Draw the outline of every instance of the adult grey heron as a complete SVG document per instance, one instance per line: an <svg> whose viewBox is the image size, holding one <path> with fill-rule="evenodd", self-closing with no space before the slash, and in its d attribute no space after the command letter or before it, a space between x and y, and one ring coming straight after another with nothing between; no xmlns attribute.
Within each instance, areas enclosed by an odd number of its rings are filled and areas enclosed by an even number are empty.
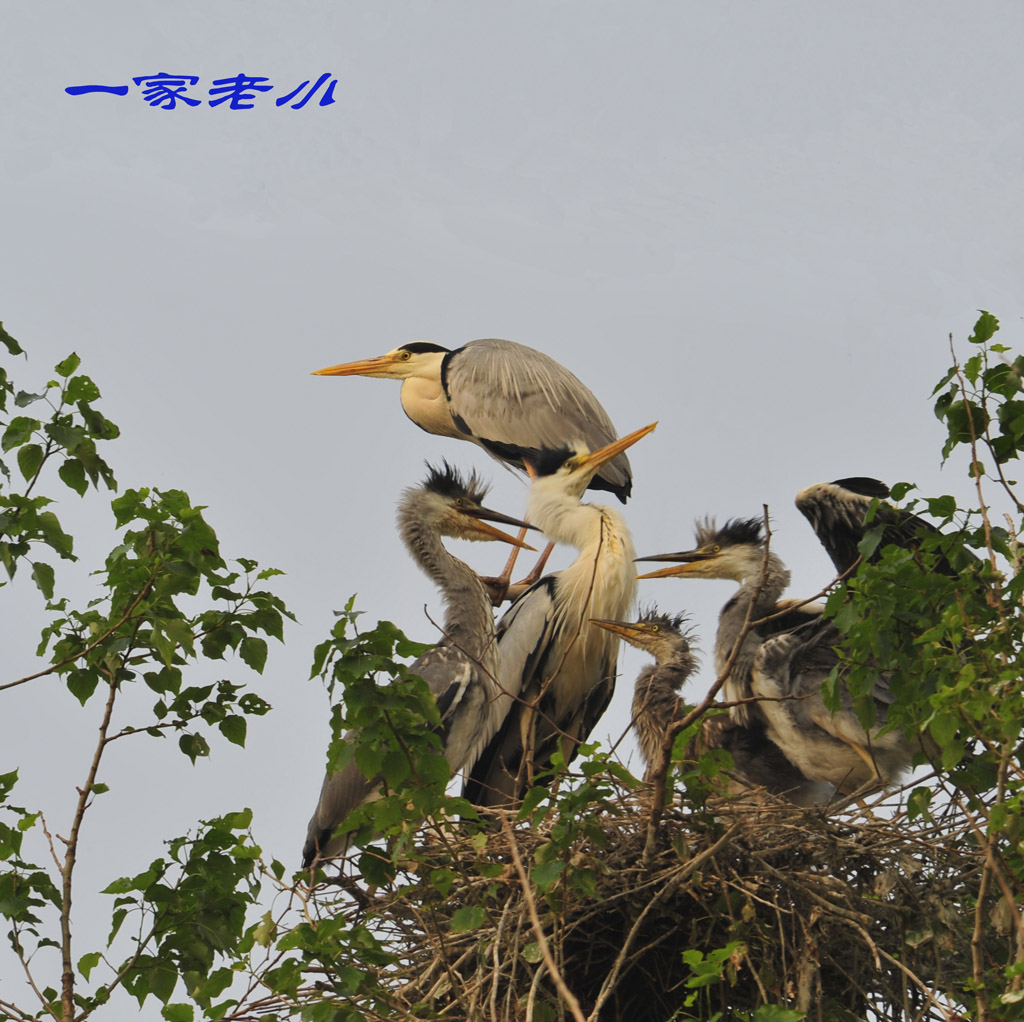
<svg viewBox="0 0 1024 1022"><path fill-rule="evenodd" d="M765 555L761 520L752 518L729 520L719 529L710 518L697 525L696 548L688 551L638 558L639 561L672 561L673 566L637 576L641 579L673 577L731 579L740 583L739 589L721 609L714 647L714 662L717 675L723 673L747 621L756 622L764 618L772 618L749 629L743 637L722 690L725 701L738 703L731 708L732 719L745 726L758 717L757 708L738 701L751 699L751 671L757 649L767 636L817 620L823 610L820 605L797 606L793 601L777 602L791 579L789 571L773 551Z"/></svg>
<svg viewBox="0 0 1024 1022"><path fill-rule="evenodd" d="M527 460L533 477L526 517L551 539L573 545L579 553L573 564L534 583L503 616L498 627L500 697L494 711L504 721L465 782L464 797L481 806L509 806L519 801L537 774L550 768L554 752L559 749L568 763L601 717L613 694L619 637L589 623L592 617L622 618L631 606L635 592L633 540L620 513L612 508L580 502L588 482L601 467L654 429L654 423L591 453L584 448L543 451Z"/></svg>
<svg viewBox="0 0 1024 1022"><path fill-rule="evenodd" d="M651 781L659 765L668 728L687 713L679 695L680 689L696 668L696 659L691 650L693 634L682 630L683 615L668 615L651 608L635 622L592 619L594 623L619 635L629 643L654 657L655 664L644 668L636 679L632 706L632 724L646 768L645 780ZM832 795L833 786L811 781L786 759L779 747L768 738L765 727L756 721L747 726L740 725L725 714L703 719L699 737L690 752L695 758L702 750L723 749L729 752L733 761L731 789L738 794L755 786L801 806L825 804Z"/></svg>
<svg viewBox="0 0 1024 1022"><path fill-rule="evenodd" d="M860 557L859 546L868 530L879 525L882 529L881 539L869 560L875 561L887 545L894 545L906 548L919 548L922 535L938 534L936 527L924 519L885 503L891 492L886 484L868 477L854 477L811 485L796 496L796 507L807 518L840 575L848 574ZM937 559L933 569L949 576L957 574L944 555ZM873 504L876 509L871 524L866 521Z"/></svg>
<svg viewBox="0 0 1024 1022"><path fill-rule="evenodd" d="M596 450L612 442L617 435L611 419L590 390L569 370L542 352L506 339L479 339L453 350L430 342L415 342L400 346L384 355L316 370L313 375L332 376L356 375L401 380L401 404L408 418L428 433L473 441L497 459L523 470L524 462L542 449L556 449L564 445L579 445L580 449ZM624 503L631 493L631 471L627 457L623 452L604 463L588 482L588 488L609 490Z"/></svg>
<svg viewBox="0 0 1024 1022"><path fill-rule="evenodd" d="M424 679L434 694L441 717L444 754L454 772L473 762L493 732L485 730L492 704L499 693L496 681L498 660L492 605L475 571L444 548L441 537L507 542L522 547L526 544L486 523L494 522L523 527L523 522L483 507L482 501L486 491L474 474L467 480L446 463L440 469L430 466L424 483L406 490L398 506L398 526L402 539L416 563L440 587L445 605L442 642L422 655L409 669ZM333 835L336 828L355 809L374 797L381 780L367 778L352 759L342 771L326 774L318 804L309 824L303 852L303 867L347 851L349 834Z"/></svg>

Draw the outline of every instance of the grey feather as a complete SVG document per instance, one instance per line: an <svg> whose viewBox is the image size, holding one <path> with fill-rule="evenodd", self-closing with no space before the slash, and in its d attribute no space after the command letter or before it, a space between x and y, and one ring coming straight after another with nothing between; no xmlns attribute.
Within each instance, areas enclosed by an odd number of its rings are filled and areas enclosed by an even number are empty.
<svg viewBox="0 0 1024 1022"><path fill-rule="evenodd" d="M454 772L473 763L497 727L492 708L496 698L497 651L491 602L473 569L444 549L441 535L474 537L474 519L494 514L479 506L484 492L475 476L466 481L446 465L443 471L432 469L424 484L407 490L399 506L399 526L402 538L416 562L440 587L446 604L443 641L412 664L409 670L425 680L439 707L444 754ZM374 798L382 778L366 778L352 761L343 771L325 776L317 809L310 820L303 852L303 867L347 851L350 835L333 833L354 809Z"/></svg>
<svg viewBox="0 0 1024 1022"><path fill-rule="evenodd" d="M630 643L656 657L655 665L644 668L636 680L632 707L633 725L641 755L646 765L645 780L651 780L660 763L669 728L684 717L686 710L678 693L696 668L697 662L691 651L692 635L681 630L681 618L660 614L652 607L632 626L633 634L623 636ZM824 804L831 796L833 788L809 780L787 760L783 753L769 738L763 725L757 722L744 726L726 716L717 716L703 720L699 736L687 752L695 760L706 749L725 749L733 759L733 790L742 791L751 786L761 787L774 795L803 806Z"/></svg>
<svg viewBox="0 0 1024 1022"><path fill-rule="evenodd" d="M470 342L446 357L444 384L452 417L463 432L487 447L501 446L527 451L564 446L576 448L580 442L590 450L596 450L619 436L608 414L593 394L572 372L544 353L509 340L483 339ZM627 456L622 453L600 469L596 478L605 482L604 488L627 498L631 487L631 472Z"/></svg>
<svg viewBox="0 0 1024 1022"><path fill-rule="evenodd" d="M758 651L752 678L755 695L765 700L759 704L775 741L786 750L788 758L809 777L832 785L847 794L873 783L890 784L909 768L914 748L900 728L883 732L892 698L886 677L880 675L874 686L876 725L866 730L858 720L851 695L840 689L840 707L834 714L826 707L821 694L822 686L840 659L834 647L842 639L832 623L823 623L809 638L793 633L768 639Z"/></svg>

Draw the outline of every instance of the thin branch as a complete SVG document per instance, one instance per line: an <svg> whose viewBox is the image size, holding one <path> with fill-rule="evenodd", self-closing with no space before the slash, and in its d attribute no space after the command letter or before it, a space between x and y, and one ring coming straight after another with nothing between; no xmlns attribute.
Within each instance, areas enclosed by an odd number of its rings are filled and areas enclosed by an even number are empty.
<svg viewBox="0 0 1024 1022"><path fill-rule="evenodd" d="M577 999L567 985L556 965L538 914L529 879L525 871L519 852L514 832L507 818L502 816L502 825L507 837L514 866L518 875L531 922L531 927L539 945L544 962L563 1000L568 1006L576 1022L587 1022L583 1014Z"/></svg>
<svg viewBox="0 0 1024 1022"><path fill-rule="evenodd" d="M85 812L89 804L106 741L106 733L109 726L118 689L115 672L110 672L109 693L99 731L100 735L85 784L79 791L79 797L67 845L64 864L62 869L61 938L62 960L62 1010L64 1022L71 1022L75 1017L74 994L75 975L71 952L71 928L72 876L76 860L78 839Z"/></svg>
<svg viewBox="0 0 1024 1022"><path fill-rule="evenodd" d="M154 582L158 571L153 572L129 607L118 621L81 650L64 658L45 669L12 682L0 685L0 691L16 687L31 681L58 671L60 668L85 656L116 632L120 627L130 619L135 610L148 593Z"/></svg>

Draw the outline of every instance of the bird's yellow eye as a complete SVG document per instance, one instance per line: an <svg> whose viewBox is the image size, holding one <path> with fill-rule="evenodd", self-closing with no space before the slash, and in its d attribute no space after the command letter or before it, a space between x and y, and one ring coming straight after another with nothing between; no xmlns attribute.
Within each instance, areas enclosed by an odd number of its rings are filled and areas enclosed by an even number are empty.
<svg viewBox="0 0 1024 1022"><path fill-rule="evenodd" d="M659 626L655 625L657 624L654 624L650 625L650 630L655 633L659 631Z"/></svg>
<svg viewBox="0 0 1024 1022"><path fill-rule="evenodd" d="M712 553L716 553L720 552L721 547L717 544L715 544L712 548Z"/></svg>
<svg viewBox="0 0 1024 1022"><path fill-rule="evenodd" d="M399 360L404 361L408 361L411 357L411 352L403 350L399 354Z"/></svg>

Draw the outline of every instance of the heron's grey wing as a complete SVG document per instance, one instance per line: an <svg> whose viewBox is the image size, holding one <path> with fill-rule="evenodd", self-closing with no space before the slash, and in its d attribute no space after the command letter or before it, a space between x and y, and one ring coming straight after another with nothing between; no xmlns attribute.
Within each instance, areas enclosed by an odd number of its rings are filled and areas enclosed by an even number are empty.
<svg viewBox="0 0 1024 1022"><path fill-rule="evenodd" d="M858 545L863 537L865 516L873 498L882 492L868 494L849 489L837 483L818 483L804 489L796 496L796 507L807 519L839 574L843 574L850 570L859 557Z"/></svg>
<svg viewBox="0 0 1024 1022"><path fill-rule="evenodd" d="M525 592L502 617L497 626L499 661L498 681L500 693L490 704L488 719L488 740L469 773L462 795L474 804L483 806L506 805L519 797L518 779L523 755L524 705L518 700L522 696L535 697L536 693L524 692L524 687L541 675L554 635L554 577L546 576Z"/></svg>
<svg viewBox="0 0 1024 1022"><path fill-rule="evenodd" d="M467 744L467 735L475 736L480 726L479 713L467 712L467 695L472 677L472 665L467 657L454 647L443 645L430 649L411 665L410 672L422 677L435 697L442 720L442 738L447 758L455 771L463 764L456 761ZM343 854L348 850L350 834L343 834L333 837L334 831L353 811L373 798L381 783L381 777L367 779L352 759L342 771L326 774L323 784L318 805L309 823L303 853L303 868L309 867L315 860ZM355 732L348 732L344 738L351 741Z"/></svg>
<svg viewBox="0 0 1024 1022"><path fill-rule="evenodd" d="M607 709L613 697L615 685L616 660L605 660L601 666L601 681L588 692L585 698L566 720L553 721L556 729L535 756L536 763L544 768L550 768L552 753L561 745L566 764L571 762L577 754L579 744L586 741Z"/></svg>
<svg viewBox="0 0 1024 1022"><path fill-rule="evenodd" d="M857 715L853 698L845 688L840 688L840 708L834 712L825 706L820 689L839 662L839 654L835 648L841 641L841 635L832 622L822 622L816 633L796 650L790 662L789 689L791 694L801 698L794 706L794 711L835 737L851 745L864 745L868 739ZM886 676L880 674L875 681L871 693L876 709L876 728L884 725L887 718L887 709L894 699Z"/></svg>
<svg viewBox="0 0 1024 1022"><path fill-rule="evenodd" d="M893 545L906 549L914 549L919 546L922 533L933 534L940 532L933 524L915 515L884 503L879 504L870 527L865 522L873 500L886 498L890 493L884 483L868 478L856 478L816 484L800 492L796 499L796 506L808 520L840 575L852 569L860 554L858 547L868 528L882 527L882 535L872 561L885 546ZM945 557L940 557L934 568L941 573L951 575L956 574Z"/></svg>
<svg viewBox="0 0 1024 1022"><path fill-rule="evenodd" d="M309 822L302 857L302 868L308 868L317 860L345 854L350 842L350 833L333 836L335 830L354 810L372 799L381 782L381 778L367 779L352 759L341 771L326 774L322 787L318 804ZM350 731L346 740L354 735Z"/></svg>
<svg viewBox="0 0 1024 1022"><path fill-rule="evenodd" d="M543 448L555 448L583 441L591 451L606 445L618 436L610 417L590 390L574 374L549 356L521 344L497 339L475 340L446 356L442 379L452 417L459 429L474 438L498 458L520 464L523 454ZM602 467L599 473L613 491L628 497L631 474L628 459L624 452Z"/></svg>
<svg viewBox="0 0 1024 1022"><path fill-rule="evenodd" d="M443 643L428 650L409 667L410 673L420 676L428 685L433 695L441 717L443 736L447 735L453 717L462 703L473 675L471 661L462 651L453 646Z"/></svg>
<svg viewBox="0 0 1024 1022"><path fill-rule="evenodd" d="M444 643L426 652L409 670L420 675L428 684L435 698L441 717L441 734L445 755L454 774L474 763L500 724L500 720L493 720L497 699L493 698L496 686L483 667L455 646Z"/></svg>

